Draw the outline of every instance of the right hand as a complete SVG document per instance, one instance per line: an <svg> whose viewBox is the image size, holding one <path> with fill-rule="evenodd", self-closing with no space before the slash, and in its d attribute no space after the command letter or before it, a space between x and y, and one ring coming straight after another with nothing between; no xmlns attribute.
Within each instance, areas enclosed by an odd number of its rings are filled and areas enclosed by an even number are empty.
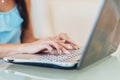
<svg viewBox="0 0 120 80"><path fill-rule="evenodd" d="M28 43L22 44L19 50L21 53L27 53L32 54L40 52L45 52L43 51L47 52L46 51L52 54L56 54L54 51L57 50L57 54L61 54L63 53L68 54L69 52L63 47L61 48L59 44L55 41L50 39L42 39L44 40L40 40L30 43Z"/></svg>
<svg viewBox="0 0 120 80"><path fill-rule="evenodd" d="M55 42L51 40L37 40L39 41L34 41L36 42L22 44L19 50L20 51L22 52L20 53L30 53L31 54L44 51L45 50L52 54L53 48L57 49L58 53L59 52L59 48L56 42Z"/></svg>

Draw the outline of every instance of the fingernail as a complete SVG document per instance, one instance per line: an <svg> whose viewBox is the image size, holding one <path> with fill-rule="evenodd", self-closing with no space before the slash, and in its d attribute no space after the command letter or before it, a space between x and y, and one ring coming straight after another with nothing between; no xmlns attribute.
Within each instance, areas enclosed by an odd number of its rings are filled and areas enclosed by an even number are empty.
<svg viewBox="0 0 120 80"><path fill-rule="evenodd" d="M68 49L73 49L73 47L72 46L68 46Z"/></svg>
<svg viewBox="0 0 120 80"><path fill-rule="evenodd" d="M59 50L59 54L63 53L61 52L63 51Z"/></svg>
<svg viewBox="0 0 120 80"><path fill-rule="evenodd" d="M78 49L80 48L76 46L77 47L75 47L77 51Z"/></svg>
<svg viewBox="0 0 120 80"><path fill-rule="evenodd" d="M75 49L78 50L80 48L77 46L75 46Z"/></svg>
<svg viewBox="0 0 120 80"><path fill-rule="evenodd" d="M66 54L70 54L70 52L69 51L65 51Z"/></svg>
<svg viewBox="0 0 120 80"><path fill-rule="evenodd" d="M78 49L81 49L79 48L81 47L77 46Z"/></svg>

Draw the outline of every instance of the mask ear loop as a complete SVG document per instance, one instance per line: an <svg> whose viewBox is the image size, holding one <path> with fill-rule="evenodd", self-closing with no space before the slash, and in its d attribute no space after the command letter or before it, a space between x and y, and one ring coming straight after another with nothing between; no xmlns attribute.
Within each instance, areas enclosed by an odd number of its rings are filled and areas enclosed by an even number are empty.
<svg viewBox="0 0 120 80"><path fill-rule="evenodd" d="M4 3L6 1L3 0L0 2Z"/></svg>

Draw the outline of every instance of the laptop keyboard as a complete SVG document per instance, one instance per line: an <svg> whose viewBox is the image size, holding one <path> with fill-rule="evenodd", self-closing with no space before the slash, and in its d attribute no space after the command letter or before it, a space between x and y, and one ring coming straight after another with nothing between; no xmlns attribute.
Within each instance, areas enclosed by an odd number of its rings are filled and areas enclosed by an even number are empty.
<svg viewBox="0 0 120 80"><path fill-rule="evenodd" d="M53 62L51 61L56 62L62 62L77 56L80 56L81 50L71 50L70 53L72 54L65 54L59 55L45 54L39 54L39 57L35 58L40 61L44 61Z"/></svg>

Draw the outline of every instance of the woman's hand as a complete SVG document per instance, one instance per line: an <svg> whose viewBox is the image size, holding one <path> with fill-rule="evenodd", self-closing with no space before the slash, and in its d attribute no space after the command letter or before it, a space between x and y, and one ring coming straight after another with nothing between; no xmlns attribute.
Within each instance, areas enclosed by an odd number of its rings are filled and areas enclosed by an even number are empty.
<svg viewBox="0 0 120 80"><path fill-rule="evenodd" d="M52 54L53 53L53 49L56 49L59 54L60 52L60 50L58 44L56 42L49 39L50 40L46 39L48 40L40 40L30 43L28 43L22 44L19 50L19 51L23 51L20 53L32 53L30 54L44 51L47 51Z"/></svg>
<svg viewBox="0 0 120 80"><path fill-rule="evenodd" d="M43 39L30 43L26 43L22 45L21 46L19 50L19 51L23 51L20 53L32 53L30 54L41 52L47 52L53 54L69 54L71 53L67 50L75 50L79 49L79 46L72 41L68 36L66 33L60 33L58 36L54 37L49 37L45 39Z"/></svg>
<svg viewBox="0 0 120 80"><path fill-rule="evenodd" d="M78 50L79 48L79 47L75 42L71 40L69 36L65 33L60 33L58 36L54 37L54 38L58 44L62 46L66 49L68 50L71 49Z"/></svg>
<svg viewBox="0 0 120 80"><path fill-rule="evenodd" d="M19 49L20 52L21 50L21 53L30 53L31 54L41 52L47 52L51 54L57 54L55 55L62 54L69 54L69 50L68 52L67 49L66 49L57 43L56 41L49 38L40 40L30 43L26 43L22 45L21 46Z"/></svg>

